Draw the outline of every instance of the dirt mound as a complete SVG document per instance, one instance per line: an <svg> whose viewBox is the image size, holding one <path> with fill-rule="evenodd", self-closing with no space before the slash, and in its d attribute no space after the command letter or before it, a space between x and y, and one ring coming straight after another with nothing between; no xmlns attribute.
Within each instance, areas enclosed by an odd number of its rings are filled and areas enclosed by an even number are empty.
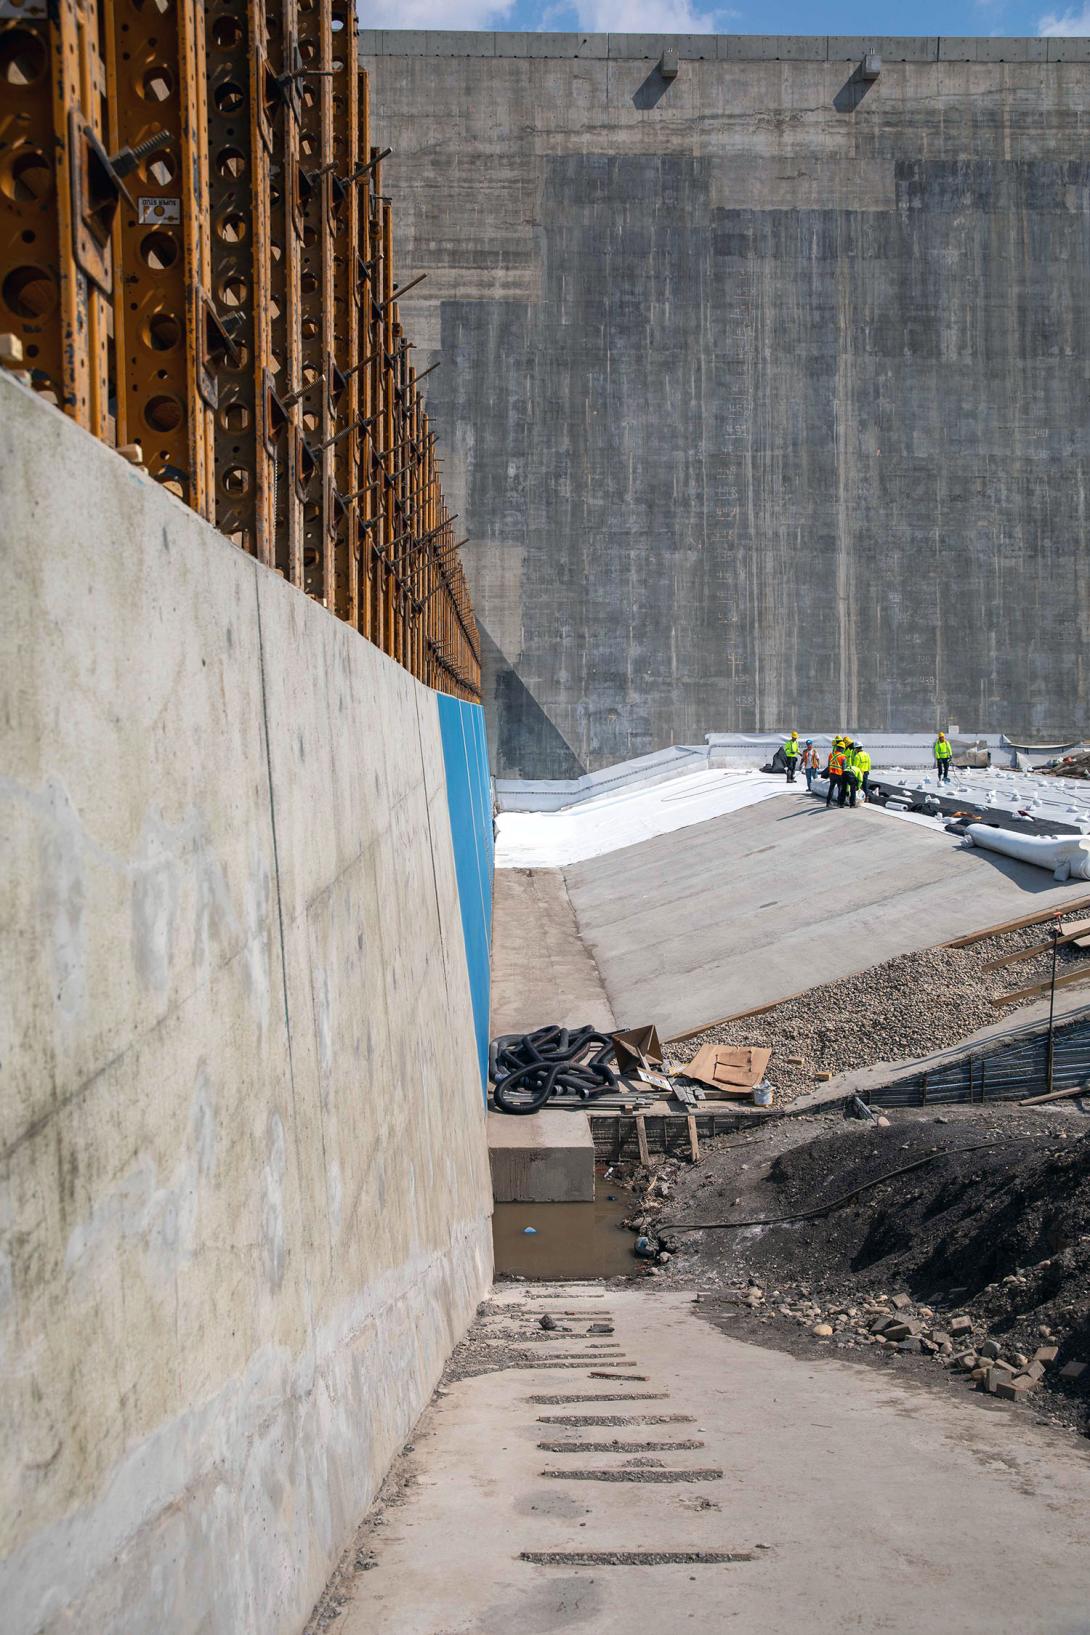
<svg viewBox="0 0 1090 1635"><path fill-rule="evenodd" d="M1055 1375L1068 1361L1090 1362L1090 1135L1050 1127L1041 1116L1012 1112L958 1118L905 1115L885 1129L849 1122L759 1162L754 1151L711 1151L701 1165L678 1172L654 1228L672 1258L670 1273L691 1274L703 1288L758 1287L761 1299L746 1296L752 1310L768 1296L771 1311L787 1312L803 1296L803 1318L844 1311L902 1290L942 1328L944 1312L969 1314L978 1340L986 1334L1029 1356L1045 1339L1059 1346ZM1090 1368L1079 1381L1064 1381L1061 1388L1090 1420ZM751 1223L726 1230L683 1231L678 1224L697 1221Z"/></svg>

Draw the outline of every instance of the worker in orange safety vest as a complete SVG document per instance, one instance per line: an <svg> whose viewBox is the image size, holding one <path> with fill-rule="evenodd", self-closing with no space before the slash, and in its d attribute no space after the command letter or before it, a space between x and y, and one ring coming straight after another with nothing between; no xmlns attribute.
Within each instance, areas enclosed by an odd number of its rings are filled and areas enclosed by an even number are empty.
<svg viewBox="0 0 1090 1635"><path fill-rule="evenodd" d="M844 790L845 756L840 739L834 739L827 763L826 773L828 780L828 789L826 801L827 809L832 803L834 792L838 798L838 805L843 806L845 797Z"/></svg>

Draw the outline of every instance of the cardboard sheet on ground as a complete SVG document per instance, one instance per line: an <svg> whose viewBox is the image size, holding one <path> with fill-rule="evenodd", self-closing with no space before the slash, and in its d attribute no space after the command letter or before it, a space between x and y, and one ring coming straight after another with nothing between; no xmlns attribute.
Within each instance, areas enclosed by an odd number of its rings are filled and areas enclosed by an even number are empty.
<svg viewBox="0 0 1090 1635"><path fill-rule="evenodd" d="M771 1058L772 1050L764 1047L729 1047L713 1044L707 1044L701 1047L694 1059L677 1070L687 1077L695 1079L726 1096L748 1096L755 1085L761 1081Z"/></svg>
<svg viewBox="0 0 1090 1635"><path fill-rule="evenodd" d="M630 1069L663 1064L663 1052L655 1024L638 1027L611 1034L619 1069L623 1073Z"/></svg>

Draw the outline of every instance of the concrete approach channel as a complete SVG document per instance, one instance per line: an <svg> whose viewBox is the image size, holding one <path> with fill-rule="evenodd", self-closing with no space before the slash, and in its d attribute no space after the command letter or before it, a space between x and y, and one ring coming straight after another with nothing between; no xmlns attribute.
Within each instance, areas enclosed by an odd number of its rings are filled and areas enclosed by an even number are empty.
<svg viewBox="0 0 1090 1635"><path fill-rule="evenodd" d="M571 1630L603 1635L663 1635L685 1629L841 1635L845 1629L907 1633L955 1626L967 1635L1069 1635L1090 1628L1090 1462L1083 1439L1036 1423L990 1398L956 1403L913 1383L823 1354L798 1358L733 1338L706 1320L692 1293L612 1282L508 1284L496 1291L456 1356L310 1626L324 1635L542 1635Z"/></svg>

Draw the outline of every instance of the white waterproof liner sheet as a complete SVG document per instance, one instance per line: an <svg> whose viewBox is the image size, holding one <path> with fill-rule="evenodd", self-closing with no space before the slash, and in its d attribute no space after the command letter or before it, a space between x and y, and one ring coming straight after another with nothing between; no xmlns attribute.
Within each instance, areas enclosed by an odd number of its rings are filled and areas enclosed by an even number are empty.
<svg viewBox="0 0 1090 1635"><path fill-rule="evenodd" d="M498 868L542 868L567 866L688 827L776 796L806 792L801 772L795 785L787 785L784 775L716 769L650 786L621 791L552 812L506 812L497 818L495 862Z"/></svg>

